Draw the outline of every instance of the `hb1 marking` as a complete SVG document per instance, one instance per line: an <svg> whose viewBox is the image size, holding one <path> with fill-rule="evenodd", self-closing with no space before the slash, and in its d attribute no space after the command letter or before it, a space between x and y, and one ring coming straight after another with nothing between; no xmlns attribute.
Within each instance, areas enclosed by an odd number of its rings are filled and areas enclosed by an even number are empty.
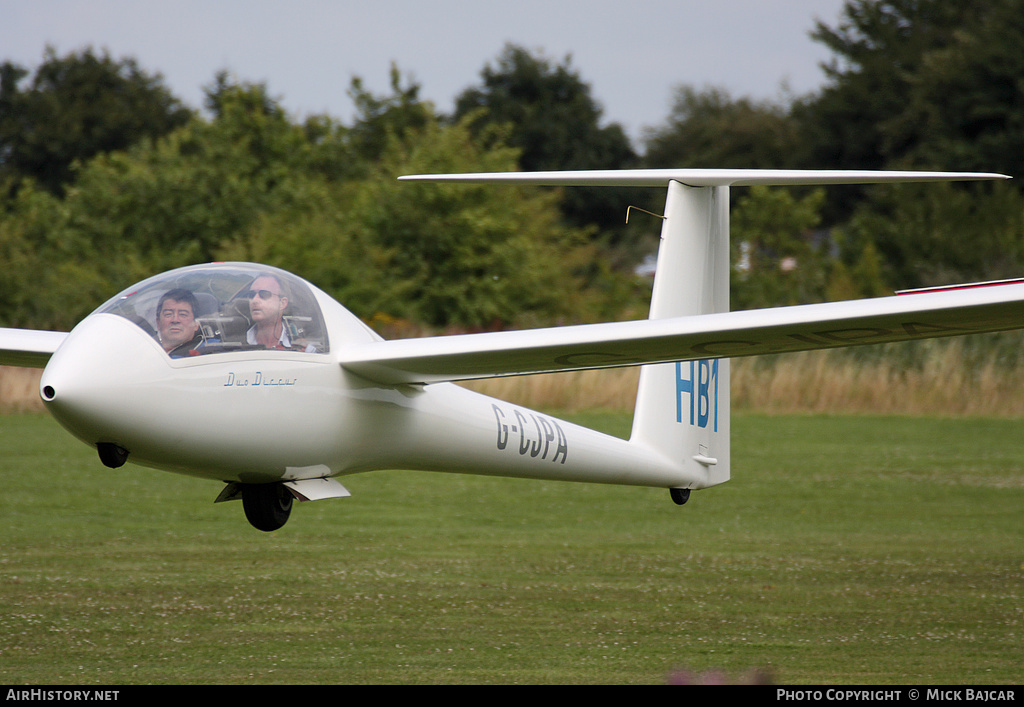
<svg viewBox="0 0 1024 707"><path fill-rule="evenodd" d="M689 410L689 423L705 429L711 417L712 403L714 408L713 423L713 430L717 432L718 428L719 372L719 359L710 360L688 361L689 378L683 378L683 362L675 362L677 422L683 423L683 405L682 398L684 394L690 395ZM711 390L713 381L713 401Z"/></svg>

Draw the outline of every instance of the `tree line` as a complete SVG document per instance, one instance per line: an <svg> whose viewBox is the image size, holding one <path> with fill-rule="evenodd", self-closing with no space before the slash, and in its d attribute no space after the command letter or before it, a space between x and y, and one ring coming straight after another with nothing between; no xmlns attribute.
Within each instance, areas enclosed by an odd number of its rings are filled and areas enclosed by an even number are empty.
<svg viewBox="0 0 1024 707"><path fill-rule="evenodd" d="M125 285L171 267L212 260L250 260L280 266L308 278L376 326L462 330L542 325L646 316L649 285L633 268L657 246L658 222L624 218L629 204L659 212L663 195L654 191L400 184L394 178L407 173L662 167L981 170L1019 176L1024 153L1024 1L848 0L835 27L818 22L811 34L832 52L824 87L812 94L761 102L713 87L677 86L669 115L634 146L618 124L604 122L601 107L569 57L558 60L508 44L446 112L420 97L420 87L394 66L388 93L375 95L355 76L348 88L357 110L349 123L328 115L292 118L266 86L218 74L206 88L203 110L186 107L162 81L133 61L88 49L61 56L49 48L34 71L7 61L0 69L0 325L66 329ZM1024 198L1012 183L812 189L734 189L733 221L733 309L880 295L897 288L1024 275Z"/></svg>

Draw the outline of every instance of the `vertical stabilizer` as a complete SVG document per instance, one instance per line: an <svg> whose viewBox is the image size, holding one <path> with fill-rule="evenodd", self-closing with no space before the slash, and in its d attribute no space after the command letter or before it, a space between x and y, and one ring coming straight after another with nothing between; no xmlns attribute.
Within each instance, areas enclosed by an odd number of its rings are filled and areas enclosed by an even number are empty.
<svg viewBox="0 0 1024 707"><path fill-rule="evenodd" d="M699 489L728 481L730 473L730 410L729 363L727 359L702 360L644 366L641 371L631 441L653 449L680 466L685 481L679 488ZM727 186L689 187L673 180L669 184L649 317L655 319L729 311L729 190Z"/></svg>

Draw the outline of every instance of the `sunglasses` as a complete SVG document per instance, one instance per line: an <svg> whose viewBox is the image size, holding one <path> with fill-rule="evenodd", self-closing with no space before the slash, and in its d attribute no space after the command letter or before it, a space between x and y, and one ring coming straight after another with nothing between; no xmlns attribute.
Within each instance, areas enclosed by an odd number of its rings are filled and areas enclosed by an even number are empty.
<svg viewBox="0 0 1024 707"><path fill-rule="evenodd" d="M264 289L257 290L248 290L248 299L252 299L258 296L263 300L268 300L274 296L280 297L280 294L272 292L268 290Z"/></svg>

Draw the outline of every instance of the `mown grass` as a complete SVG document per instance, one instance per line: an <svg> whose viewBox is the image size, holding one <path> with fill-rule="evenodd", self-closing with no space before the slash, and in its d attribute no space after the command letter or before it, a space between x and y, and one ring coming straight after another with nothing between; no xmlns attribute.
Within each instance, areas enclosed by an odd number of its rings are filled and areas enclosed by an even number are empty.
<svg viewBox="0 0 1024 707"><path fill-rule="evenodd" d="M1024 454L1020 421L883 416L733 415L733 481L676 507L661 490L384 471L347 478L353 498L299 505L285 529L268 535L249 528L238 504L212 504L218 485L129 466L110 471L42 414L0 416L0 464L5 500L0 528L0 682L7 684L235 684L662 683L715 670L740 683L755 669L780 684L1020 684L1022 676ZM591 413L574 418L621 435L629 429L629 414Z"/></svg>

